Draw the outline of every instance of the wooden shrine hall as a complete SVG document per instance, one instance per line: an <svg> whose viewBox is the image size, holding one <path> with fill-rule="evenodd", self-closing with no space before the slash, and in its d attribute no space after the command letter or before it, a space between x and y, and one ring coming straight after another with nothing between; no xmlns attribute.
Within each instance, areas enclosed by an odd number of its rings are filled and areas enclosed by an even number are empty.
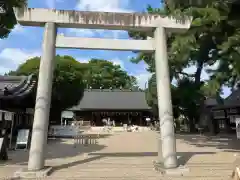
<svg viewBox="0 0 240 180"><path fill-rule="evenodd" d="M110 118L111 121L114 120L117 126L122 126L122 124L130 123L134 125L142 126L146 126L145 118L148 117L152 118L152 114L151 109L147 104L145 97L145 92L141 91L136 91L115 89L111 90L112 89L88 89L84 91L84 95L82 99L78 105L73 107L68 110L73 111L77 120L90 121L92 126L103 126L102 119L106 118Z"/></svg>

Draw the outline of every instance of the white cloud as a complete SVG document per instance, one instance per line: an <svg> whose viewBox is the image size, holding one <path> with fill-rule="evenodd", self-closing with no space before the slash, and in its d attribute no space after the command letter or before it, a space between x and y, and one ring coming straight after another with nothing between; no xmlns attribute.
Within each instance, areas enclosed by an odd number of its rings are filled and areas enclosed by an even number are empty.
<svg viewBox="0 0 240 180"><path fill-rule="evenodd" d="M9 68L7 68L0 66L0 75L3 75L8 72L12 70Z"/></svg>
<svg viewBox="0 0 240 180"><path fill-rule="evenodd" d="M128 8L129 2L128 0L96 0L92 1L88 0L79 0L76 7L77 10L97 11L110 12L127 12L132 11Z"/></svg>
<svg viewBox="0 0 240 180"><path fill-rule="evenodd" d="M121 39L123 37L128 37L128 32L127 31L115 30L114 31L104 30L102 33L103 38L119 39Z"/></svg>
<svg viewBox="0 0 240 180"><path fill-rule="evenodd" d="M88 63L89 61L89 59L87 57L86 59L80 58L76 58L79 62L84 63Z"/></svg>
<svg viewBox="0 0 240 180"><path fill-rule="evenodd" d="M38 51L26 51L21 49L13 48L6 48L2 50L0 54L0 58L5 59L11 60L14 63L19 64L24 62L28 59L36 56L40 56L40 52Z"/></svg>
<svg viewBox="0 0 240 180"><path fill-rule="evenodd" d="M123 61L117 58L109 60L112 62L113 62L114 65L118 65L123 69L125 69L125 66Z"/></svg>
<svg viewBox="0 0 240 180"><path fill-rule="evenodd" d="M67 35L72 35L80 37L94 37L94 31L86 29L73 29L75 28L71 29L73 28L67 30Z"/></svg>
<svg viewBox="0 0 240 180"><path fill-rule="evenodd" d="M147 88L148 84L148 81L151 76L151 74L147 72L143 72L145 73L142 73L135 75L137 80L137 82L140 88L144 89Z"/></svg>
<svg viewBox="0 0 240 180"><path fill-rule="evenodd" d="M18 24L16 25L15 26L11 33L23 33L24 31L24 27Z"/></svg>
<svg viewBox="0 0 240 180"><path fill-rule="evenodd" d="M65 34L67 36L87 37L90 38L98 37L103 38L119 39L123 38L128 37L128 33L125 31L117 30L113 30L93 29L76 29L72 28L67 30Z"/></svg>
<svg viewBox="0 0 240 180"><path fill-rule="evenodd" d="M219 63L218 60L217 62L210 66L205 66L203 69L201 76L201 80L208 80L209 78L209 73L208 75L207 70L214 70L218 67ZM191 66L187 68L184 69L185 74L186 73L193 74L196 72L197 68L194 64L193 66Z"/></svg>
<svg viewBox="0 0 240 180"><path fill-rule="evenodd" d="M117 58L112 58L114 59L107 60L113 62L114 65L120 65L122 69L125 69L124 62L121 60ZM84 58L80 57L81 58L76 58L79 62L84 63L88 63L90 59L91 61L92 57L90 57Z"/></svg>
<svg viewBox="0 0 240 180"><path fill-rule="evenodd" d="M33 51L29 51L16 48L4 48L0 53L1 64L0 69L0 73L4 73L9 71L10 70L15 70L19 65L23 63L28 59L33 57L40 56L41 54L41 52L37 50Z"/></svg>
<svg viewBox="0 0 240 180"><path fill-rule="evenodd" d="M225 86L222 87L223 92L222 97L224 98L228 97L231 93L231 88L229 88Z"/></svg>

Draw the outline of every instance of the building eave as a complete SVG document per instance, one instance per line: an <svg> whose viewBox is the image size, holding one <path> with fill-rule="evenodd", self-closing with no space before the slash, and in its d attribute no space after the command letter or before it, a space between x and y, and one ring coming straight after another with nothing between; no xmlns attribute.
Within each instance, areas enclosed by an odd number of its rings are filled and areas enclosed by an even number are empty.
<svg viewBox="0 0 240 180"><path fill-rule="evenodd" d="M12 100L22 98L26 96L30 93L31 93L34 88L36 84L36 81L32 74L31 76L0 76L0 86L1 84L0 93L0 100Z"/></svg>

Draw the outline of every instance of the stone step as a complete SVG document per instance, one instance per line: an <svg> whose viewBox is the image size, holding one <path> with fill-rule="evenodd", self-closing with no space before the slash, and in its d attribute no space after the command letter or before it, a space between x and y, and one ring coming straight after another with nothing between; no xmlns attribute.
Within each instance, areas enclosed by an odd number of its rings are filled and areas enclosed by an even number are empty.
<svg viewBox="0 0 240 180"><path fill-rule="evenodd" d="M120 168L124 170L152 170L155 168L152 166L106 166L102 165L104 166L87 166L89 167L82 166L72 167L67 169L60 169L61 167L56 167L56 169L59 169L58 171L64 172L65 171L73 170L90 171L111 171L120 169ZM235 168L224 167L218 166L220 167L214 167L208 166L210 167L201 167L201 171L227 171L232 170ZM200 167L198 166L194 166L196 167L186 167L188 168L192 171L198 171Z"/></svg>
<svg viewBox="0 0 240 180"><path fill-rule="evenodd" d="M175 179L163 177L130 177L114 178L115 177L108 178L104 177L92 178L93 177L78 178L72 177L74 178L68 177L58 177L57 179L60 180L147 180L145 179L150 180L230 180L223 177L215 177L201 178L203 177L197 178L193 178L189 179L183 178L183 177L179 179L173 178ZM56 178L57 177L46 177L48 178L31 179L32 180L56 180ZM31 180L29 179L18 179L21 180ZM7 178L6 180L8 180Z"/></svg>
<svg viewBox="0 0 240 180"><path fill-rule="evenodd" d="M40 178L36 179L34 178L34 180L54 180L58 179L59 180L147 180L145 179L150 180L231 180L230 178L222 177L224 176L218 177L193 177L195 178L189 177L191 178L181 177L146 177L147 176L142 177L138 176L139 177L134 177L130 176L126 177L91 177L87 176L89 177L52 177ZM30 179L19 179L22 180L30 180ZM8 180L7 178L6 180Z"/></svg>
<svg viewBox="0 0 240 180"><path fill-rule="evenodd" d="M85 164L81 164L76 166L64 167L57 167L60 168L56 171L49 177L46 179L82 179L80 180L89 179L97 180L106 179L114 179L118 180L123 179L129 179L133 180L136 179L140 180L143 179L147 179L151 180L157 177L159 179L163 178L160 173L155 171L152 164L129 164L123 163L119 164L113 163L108 163L94 162L96 163ZM164 180L173 180L171 179L181 180L185 179L186 180L205 180L203 179L210 180L221 179L226 180L230 177L232 173L234 168L231 168L231 164L224 163L220 164L210 163L206 164L192 163L190 168L190 172L184 174L184 176L174 176L164 177ZM4 172L9 171L8 175L10 175L18 169L17 166L10 166L8 167L0 168L0 172Z"/></svg>
<svg viewBox="0 0 240 180"><path fill-rule="evenodd" d="M132 179L137 178L143 178L147 179L157 177L162 178L160 173L155 171L152 166L141 165L131 166L125 164L120 167L119 164L112 164L112 166L104 164L94 164L86 166L80 166L63 169L59 169L59 170L53 173L51 177L58 178L64 177L85 179L89 177L93 179L98 179L96 178L103 179L105 178L110 179L115 179L128 178ZM184 173L184 176L164 177L166 179L170 178L179 180L186 179L198 180L202 180L206 179L207 180L218 179L228 180L231 175L234 169L230 167L228 163L223 166L217 165L213 163L206 166L200 168L196 164L194 167L190 167L190 172ZM73 174L70 177L69 174Z"/></svg>
<svg viewBox="0 0 240 180"><path fill-rule="evenodd" d="M154 170L148 169L141 169L137 170L129 169L108 169L94 170L96 169L88 170L83 170L81 169L77 171L59 171L52 174L52 176L58 177L65 176L69 176L70 172L72 172L72 175L69 177L88 177L90 173L92 178L103 177L119 177L129 176L133 177L137 176L141 177L142 176L146 177L155 176L160 176L160 173L155 172ZM228 177L232 174L232 170L220 170L216 171L216 170L211 171L211 170L200 171L196 169L197 170L190 170L190 172L184 173L184 177L192 178L197 177L218 177L220 178L224 176L224 177Z"/></svg>

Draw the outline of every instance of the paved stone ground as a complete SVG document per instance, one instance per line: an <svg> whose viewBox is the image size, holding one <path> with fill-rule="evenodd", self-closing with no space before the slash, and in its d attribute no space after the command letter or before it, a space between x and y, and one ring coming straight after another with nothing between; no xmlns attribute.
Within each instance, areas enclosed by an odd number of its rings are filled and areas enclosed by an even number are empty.
<svg viewBox="0 0 240 180"><path fill-rule="evenodd" d="M240 149L240 143L235 139L229 136L206 137L197 135L177 135L177 148L180 163L185 165L190 168L190 173L185 173L184 177L180 176L163 176L153 168L153 161L157 159L157 138L158 134L155 132L144 132L138 133L126 132L105 135L99 139L98 144L85 146L79 144L74 148L72 140L50 141L47 150L48 151L46 165L53 166L54 172L47 179L62 179L101 180L141 180L145 179L152 180L199 180L225 180L229 178L233 170L234 163L238 156ZM26 166L29 152L20 150L10 152L9 156L12 160L4 164L0 164L0 179L6 179L11 177L15 171Z"/></svg>

